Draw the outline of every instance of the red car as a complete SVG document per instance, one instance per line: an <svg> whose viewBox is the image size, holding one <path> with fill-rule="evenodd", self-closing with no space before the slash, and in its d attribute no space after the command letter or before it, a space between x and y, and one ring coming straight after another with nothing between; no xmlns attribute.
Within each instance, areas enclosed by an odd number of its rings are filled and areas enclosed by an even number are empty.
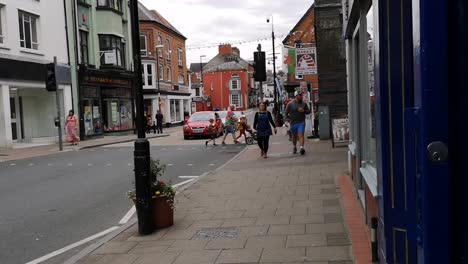
<svg viewBox="0 0 468 264"><path fill-rule="evenodd" d="M223 134L223 126L222 122L217 113L210 111L203 111L201 112L197 112L193 114L186 122L183 128L184 139L188 139L191 137L207 137L210 135L209 128L210 123L209 120L214 119L215 120L214 124L219 136L220 135Z"/></svg>

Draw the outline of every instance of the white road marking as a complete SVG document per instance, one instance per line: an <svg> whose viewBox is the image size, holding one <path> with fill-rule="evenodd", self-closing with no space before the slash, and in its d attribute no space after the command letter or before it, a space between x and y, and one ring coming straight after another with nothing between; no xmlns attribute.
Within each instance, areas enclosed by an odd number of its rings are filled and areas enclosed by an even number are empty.
<svg viewBox="0 0 468 264"><path fill-rule="evenodd" d="M88 164L88 166L92 166L94 164Z"/></svg>
<svg viewBox="0 0 468 264"><path fill-rule="evenodd" d="M192 150L196 150L196 148L192 148Z"/></svg>
<svg viewBox="0 0 468 264"><path fill-rule="evenodd" d="M167 164L167 166L173 166L173 164Z"/></svg>
<svg viewBox="0 0 468 264"><path fill-rule="evenodd" d="M31 166L34 166L36 164L33 163L31 163L27 165Z"/></svg>
<svg viewBox="0 0 468 264"><path fill-rule="evenodd" d="M136 211L136 209L134 205L133 205L123 218L119 221L119 224L126 224L130 219Z"/></svg>
<svg viewBox="0 0 468 264"><path fill-rule="evenodd" d="M215 166L215 164L210 164L210 166Z"/></svg>
<svg viewBox="0 0 468 264"><path fill-rule="evenodd" d="M179 178L183 178L182 179L184 178L189 179L199 178L199 176L179 176Z"/></svg>
<svg viewBox="0 0 468 264"><path fill-rule="evenodd" d="M53 166L53 164L48 164L48 166Z"/></svg>
<svg viewBox="0 0 468 264"><path fill-rule="evenodd" d="M106 166L110 166L113 165L109 163L107 164L106 165Z"/></svg>
<svg viewBox="0 0 468 264"><path fill-rule="evenodd" d="M72 244L48 254L44 256L31 261L26 263L27 264L37 264L54 257L63 253L67 251L77 247L95 239L101 237L118 229L120 227L114 226L99 233Z"/></svg>
<svg viewBox="0 0 468 264"><path fill-rule="evenodd" d="M178 188L178 187L193 181L196 179L190 179L185 181L184 181L177 184L173 185L174 188Z"/></svg>
<svg viewBox="0 0 468 264"><path fill-rule="evenodd" d="M193 164L187 164L187 166L193 166Z"/></svg>
<svg viewBox="0 0 468 264"><path fill-rule="evenodd" d="M16 164L15 163L11 163L10 166L15 166Z"/></svg>
<svg viewBox="0 0 468 264"><path fill-rule="evenodd" d="M68 166L72 166L74 164L70 164L69 162Z"/></svg>

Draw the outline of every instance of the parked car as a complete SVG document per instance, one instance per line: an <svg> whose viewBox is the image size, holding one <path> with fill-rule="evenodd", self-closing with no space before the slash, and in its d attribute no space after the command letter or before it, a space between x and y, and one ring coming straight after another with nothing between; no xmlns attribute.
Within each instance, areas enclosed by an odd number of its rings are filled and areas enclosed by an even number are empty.
<svg viewBox="0 0 468 264"><path fill-rule="evenodd" d="M209 128L210 123L209 120L214 118L215 122L215 128L218 132L218 136L219 135L223 134L223 125L218 113L210 111L204 111L200 112L195 112L185 123L183 129L184 139L188 139L192 137L207 137L210 135Z"/></svg>

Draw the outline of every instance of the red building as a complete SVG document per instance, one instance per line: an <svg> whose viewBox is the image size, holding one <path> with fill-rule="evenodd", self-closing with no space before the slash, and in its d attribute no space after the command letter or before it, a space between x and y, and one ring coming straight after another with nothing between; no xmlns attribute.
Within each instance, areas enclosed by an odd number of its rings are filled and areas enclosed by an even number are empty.
<svg viewBox="0 0 468 264"><path fill-rule="evenodd" d="M240 57L240 53L238 48L233 47L229 44L223 44L219 46L219 53L205 65L203 65L203 72L202 81L204 85L203 93L205 101L197 104L197 111L204 110L227 109L232 104L236 105L237 110L244 110L248 108L248 93L250 89L254 89L253 68L248 62ZM200 105L203 109L198 109Z"/></svg>

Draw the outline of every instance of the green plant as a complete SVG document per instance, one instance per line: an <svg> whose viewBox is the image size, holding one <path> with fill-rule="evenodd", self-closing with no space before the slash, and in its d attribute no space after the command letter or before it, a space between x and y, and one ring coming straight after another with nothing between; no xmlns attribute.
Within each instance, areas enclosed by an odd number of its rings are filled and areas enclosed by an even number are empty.
<svg viewBox="0 0 468 264"><path fill-rule="evenodd" d="M158 180L157 181L158 177L162 176L166 170L166 165L161 164L160 160L150 159L150 173L152 185L151 186L151 191L153 198L158 197L166 197L168 202L170 202L172 207L174 203L175 189L171 184ZM128 199L136 199L136 193L135 189L126 192Z"/></svg>

